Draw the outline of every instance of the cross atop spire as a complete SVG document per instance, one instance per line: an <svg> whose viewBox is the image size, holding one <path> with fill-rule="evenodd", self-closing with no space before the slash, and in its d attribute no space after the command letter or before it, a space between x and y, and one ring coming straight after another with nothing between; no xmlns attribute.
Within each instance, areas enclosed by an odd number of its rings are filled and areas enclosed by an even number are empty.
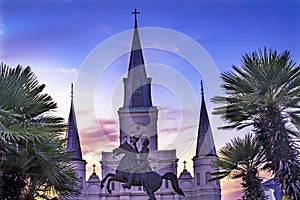
<svg viewBox="0 0 300 200"><path fill-rule="evenodd" d="M184 163L184 170L186 170L186 163L187 163L184 159L183 165Z"/></svg>
<svg viewBox="0 0 300 200"><path fill-rule="evenodd" d="M73 83L71 83L71 101L73 101L74 94L73 91Z"/></svg>
<svg viewBox="0 0 300 200"><path fill-rule="evenodd" d="M137 28L137 14L140 14L140 12L135 9L134 10L131 14L134 14L135 18L135 28Z"/></svg>
<svg viewBox="0 0 300 200"><path fill-rule="evenodd" d="M93 174L95 174L95 169L96 165L94 163L93 165Z"/></svg>
<svg viewBox="0 0 300 200"><path fill-rule="evenodd" d="M204 92L202 79L200 85L201 83L201 92L202 98L204 96Z"/></svg>

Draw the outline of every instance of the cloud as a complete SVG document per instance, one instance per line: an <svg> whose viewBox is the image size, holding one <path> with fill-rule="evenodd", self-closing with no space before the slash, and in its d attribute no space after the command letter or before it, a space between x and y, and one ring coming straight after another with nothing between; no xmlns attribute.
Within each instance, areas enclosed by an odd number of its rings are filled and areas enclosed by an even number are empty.
<svg viewBox="0 0 300 200"><path fill-rule="evenodd" d="M4 32L5 24L1 23L0 24L0 34L1 36Z"/></svg>
<svg viewBox="0 0 300 200"><path fill-rule="evenodd" d="M100 28L101 31L108 35L112 35L113 33L113 29L109 26L105 24L103 24Z"/></svg>
<svg viewBox="0 0 300 200"><path fill-rule="evenodd" d="M70 73L73 74L71 73L76 74L78 73L78 70L75 68L73 68L69 69L60 67L58 68L54 68L55 71L59 73Z"/></svg>
<svg viewBox="0 0 300 200"><path fill-rule="evenodd" d="M102 128L100 131L99 127L91 127L91 128L83 130L80 132L80 136L82 149L83 156L90 156L99 158L100 155L101 157L101 152L105 150L106 151L115 147L118 145L118 141L119 135L117 131L117 129L109 128Z"/></svg>
<svg viewBox="0 0 300 200"><path fill-rule="evenodd" d="M118 122L114 119L98 119L98 124L105 126L110 125L118 125Z"/></svg>
<svg viewBox="0 0 300 200"><path fill-rule="evenodd" d="M70 75L72 74L77 75L78 73L78 69L74 68L58 67L54 68L48 67L34 67L34 70L37 74L42 75L49 75L50 73L53 74L53 73L66 74L64 75L70 74Z"/></svg>
<svg viewBox="0 0 300 200"><path fill-rule="evenodd" d="M181 131L186 131L190 129L193 129L197 127L196 125L186 125L179 127L180 126L169 128L165 128L161 130L160 129L160 133L164 134L168 134L168 133L172 134L180 130Z"/></svg>
<svg viewBox="0 0 300 200"><path fill-rule="evenodd" d="M81 110L76 110L76 116L84 116L88 115L92 112L93 112L95 111Z"/></svg>
<svg viewBox="0 0 300 200"><path fill-rule="evenodd" d="M221 180L222 190L222 197L225 199L239 199L242 195L242 188L240 184L240 179L230 180L232 179L226 179L226 178Z"/></svg>
<svg viewBox="0 0 300 200"><path fill-rule="evenodd" d="M98 119L97 121L97 125L84 129L80 131L80 137L81 135L83 145L84 145L88 152L94 151L96 147L97 148L101 149L101 151L107 147L116 146L116 145L119 140L119 131L117 123L117 121L113 119Z"/></svg>

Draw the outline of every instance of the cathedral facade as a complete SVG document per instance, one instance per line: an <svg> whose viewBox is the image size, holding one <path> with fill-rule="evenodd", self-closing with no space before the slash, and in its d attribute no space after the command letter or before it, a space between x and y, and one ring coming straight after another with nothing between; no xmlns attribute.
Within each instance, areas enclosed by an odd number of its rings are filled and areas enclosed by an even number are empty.
<svg viewBox="0 0 300 200"><path fill-rule="evenodd" d="M123 106L119 108L118 112L119 116L119 125L120 129L119 138L120 143L129 142L129 138L138 134L141 138L137 144L139 150L142 142L146 137L150 142L149 147L150 152L148 158L152 170L162 175L168 172L172 172L178 176L178 184L186 196L181 196L174 191L169 180L163 180L163 184L159 190L155 192L156 198L160 200L221 200L221 190L219 181L209 181L212 175L209 174L218 170L212 165L212 160L217 157L209 120L204 99L203 87L201 87L201 92L202 98L197 139L197 144L194 156L191 158L193 162L193 177L184 166L184 171L177 175L177 165L178 159L176 155L176 149L168 150L158 150L158 133L157 129L158 113L158 108L152 104L151 89L151 78L147 76L143 55L142 47L138 31L137 21L135 20L132 44L130 55L127 77L123 79L124 85L124 95ZM120 183L112 181L110 184L111 194L107 192L106 188L101 189L101 180L109 173L115 173L118 162L113 157L112 152L102 152L101 168L102 170L102 176L100 177L96 174L95 169L90 177L86 179L86 161L83 160L77 127L74 107L72 98L68 122L70 126L66 134L67 140L67 151L74 152L72 159L75 170L80 182L78 186L81 192L77 200L133 200L148 199L147 195L141 186L134 186L130 189L124 189Z"/></svg>

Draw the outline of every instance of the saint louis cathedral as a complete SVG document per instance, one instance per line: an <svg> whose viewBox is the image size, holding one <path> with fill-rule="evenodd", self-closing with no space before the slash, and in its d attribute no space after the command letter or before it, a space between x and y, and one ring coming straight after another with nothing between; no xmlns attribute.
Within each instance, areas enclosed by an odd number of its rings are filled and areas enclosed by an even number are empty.
<svg viewBox="0 0 300 200"><path fill-rule="evenodd" d="M143 55L142 47L139 35L136 17L137 12L135 10L135 22L127 76L124 80L124 97L123 106L119 108L118 112L119 118L119 140L122 145L126 140L129 144L129 137L138 134L142 137L137 144L138 149L141 149L143 139L147 138L150 142L148 160L153 171L162 175L169 171L176 174L178 178L179 187L183 190L185 196L181 196L174 191L169 180L163 180L163 183L159 190L155 192L156 198L160 200L221 200L221 190L219 181L209 181L211 172L218 170L212 164L212 160L217 157L216 151L212 134L208 115L204 99L203 86L201 89L202 101L199 116L199 125L197 135L197 145L195 150L195 154L190 156L193 162L193 177L186 168L178 175L177 174L177 165L178 159L176 155L176 149L168 150L158 150L158 133L157 129L158 115L158 108L152 104L151 87L151 78L147 76ZM76 173L80 181L78 186L81 192L77 200L135 200L148 199L148 196L141 186L134 186L129 189L124 189L121 183L112 181L110 184L111 194L109 194L106 188L101 189L101 180L109 173L115 173L118 162L113 157L112 152L102 152L101 168L102 170L102 176L97 175L95 171L95 166L92 174L87 180L86 175L86 166L87 162L83 159L81 149L79 135L77 128L73 99L72 98L68 122L70 126L66 134L67 140L67 151L74 152L72 159Z"/></svg>

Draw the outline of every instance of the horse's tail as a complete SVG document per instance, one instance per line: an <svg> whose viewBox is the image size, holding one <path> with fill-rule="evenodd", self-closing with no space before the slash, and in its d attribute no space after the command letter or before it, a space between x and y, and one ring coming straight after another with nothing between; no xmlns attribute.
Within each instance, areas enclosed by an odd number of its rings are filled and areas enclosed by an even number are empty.
<svg viewBox="0 0 300 200"><path fill-rule="evenodd" d="M175 174L171 172L168 172L162 176L162 179L170 180L173 188L174 190L174 191L183 196L185 196L182 190L179 186L177 178Z"/></svg>

